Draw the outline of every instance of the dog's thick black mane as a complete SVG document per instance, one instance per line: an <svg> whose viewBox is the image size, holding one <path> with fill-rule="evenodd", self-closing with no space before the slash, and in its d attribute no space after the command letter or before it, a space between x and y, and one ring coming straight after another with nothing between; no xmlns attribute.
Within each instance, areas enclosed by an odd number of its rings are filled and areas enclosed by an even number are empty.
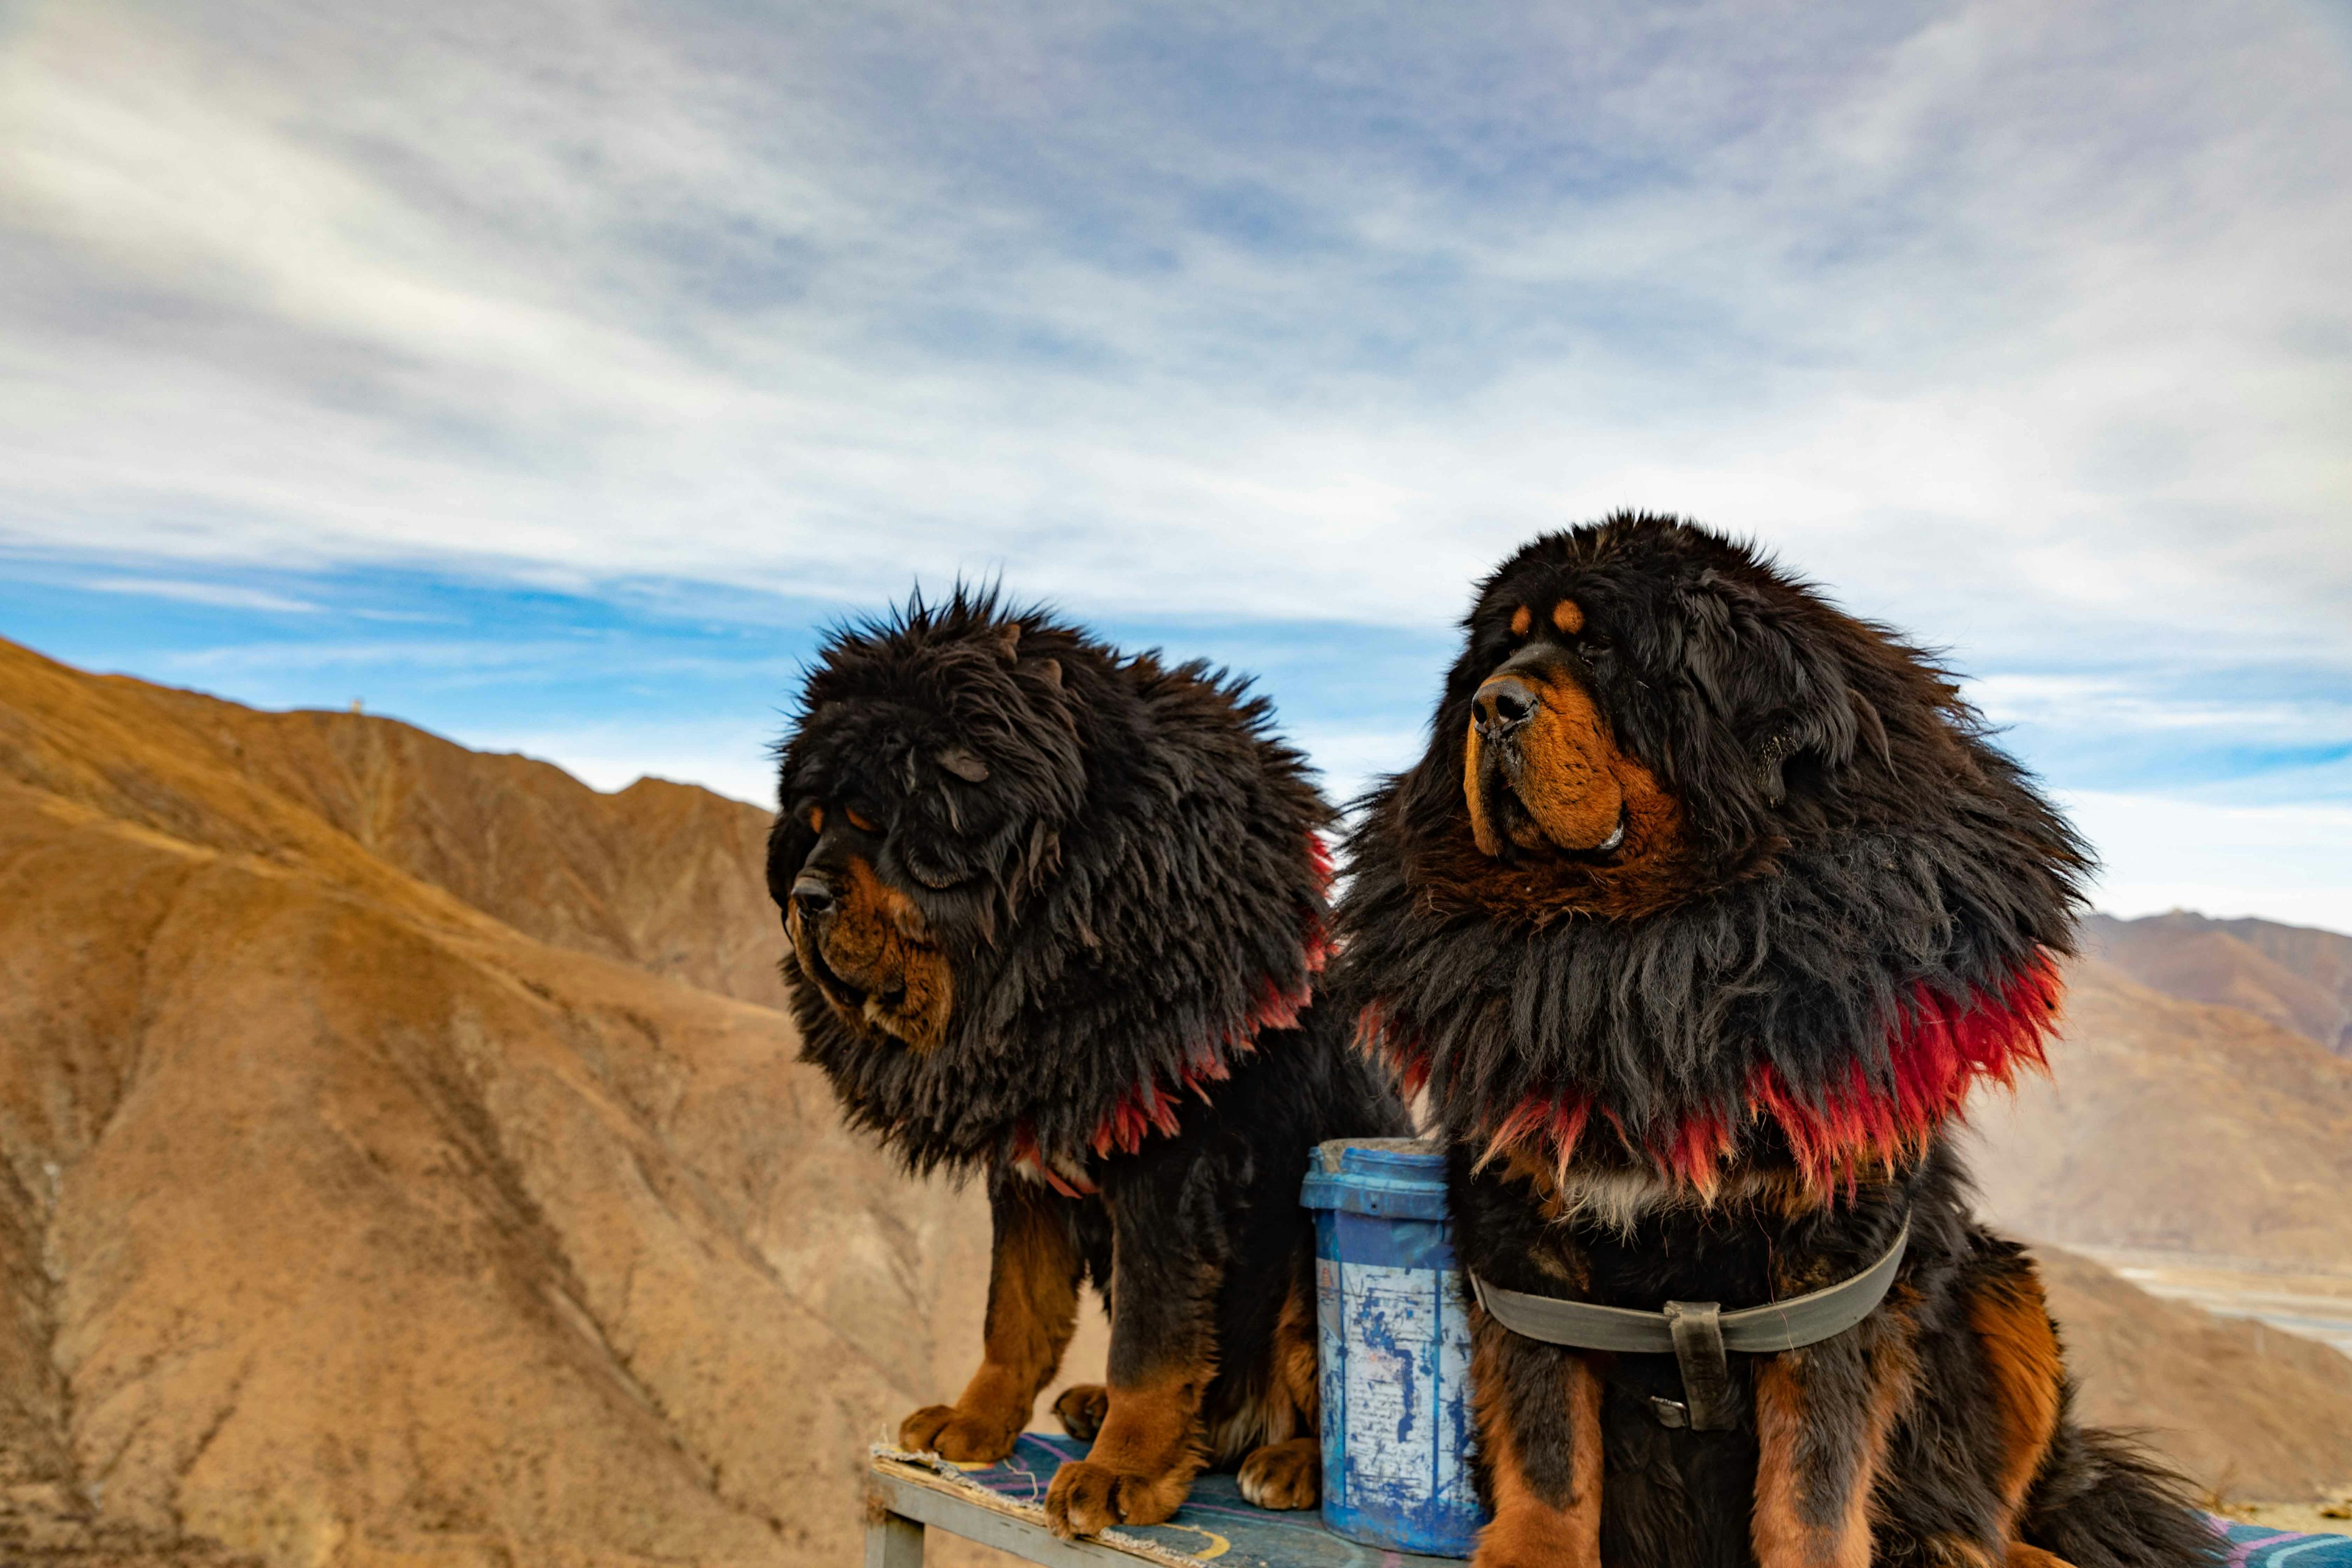
<svg viewBox="0 0 2352 1568"><path fill-rule="evenodd" d="M1673 518L1624 514L1534 541L1483 583L1421 761L1370 794L1349 843L1336 988L1373 1000L1366 1023L1410 1078L1425 1074L1434 1104L1457 1142L1489 1137L1518 1109L1574 1097L1635 1156L1669 1151L1696 1119L1736 1130L1747 1123L1761 1068L1814 1110L1853 1090L1858 1070L1874 1098L1899 1098L1898 1040L2013 1003L2019 982L2068 952L2088 853L1930 657L1883 627L1845 616L1750 547ZM1430 869L1463 837L1462 741L1474 689L1507 652L1510 607L1572 594L1593 633L1576 655L1622 749L1650 769L1683 807L1686 843L1668 906L1635 919L1603 919L1510 897L1508 868L1496 868L1487 899Z"/></svg>
<svg viewBox="0 0 2352 1568"><path fill-rule="evenodd" d="M1223 1076L1260 1031L1286 1024L1304 1002L1325 946L1327 872L1316 836L1332 820L1301 755L1272 735L1270 703L1204 661L1169 667L1153 651L1127 656L1043 607L1005 605L993 591L959 588L950 598L835 628L822 644L779 752L782 811L770 840L770 879L780 900L815 837L794 807L800 797L863 792L863 811L895 825L877 868L914 900L952 961L957 1001L945 1039L927 1053L845 1026L786 959L804 1058L826 1072L856 1122L876 1131L915 1170L971 1165L1027 1148L1066 1166L1086 1159L1111 1121Z"/></svg>

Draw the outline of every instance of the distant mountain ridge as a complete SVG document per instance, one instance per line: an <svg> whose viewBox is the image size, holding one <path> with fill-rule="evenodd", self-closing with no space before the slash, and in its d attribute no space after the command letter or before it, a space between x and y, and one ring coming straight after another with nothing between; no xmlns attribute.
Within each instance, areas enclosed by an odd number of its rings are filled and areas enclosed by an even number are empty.
<svg viewBox="0 0 2352 1568"><path fill-rule="evenodd" d="M2340 1055L2352 1055L2352 936L2256 919L2215 920L2186 910L2126 921L2104 914L2094 915L2084 924L2084 952L2116 966L2150 989L2188 1001L2235 1007L2296 1032Z"/></svg>
<svg viewBox="0 0 2352 1568"><path fill-rule="evenodd" d="M0 640L0 775L90 806L112 817L225 852L261 855L363 887L402 872L527 935L575 951L632 963L705 989L772 1006L782 1005L775 917L764 892L764 840L772 813L696 787L646 778L614 795L598 793L551 764L519 755L475 752L399 721L352 712L268 712L126 678L84 675Z"/></svg>

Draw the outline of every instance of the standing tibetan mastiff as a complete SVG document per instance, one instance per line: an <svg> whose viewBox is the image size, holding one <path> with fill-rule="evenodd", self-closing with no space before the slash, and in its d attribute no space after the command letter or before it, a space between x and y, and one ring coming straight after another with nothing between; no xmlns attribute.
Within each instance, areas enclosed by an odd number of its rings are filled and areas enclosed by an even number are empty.
<svg viewBox="0 0 2352 1568"><path fill-rule="evenodd" d="M1443 1120L1461 1258L1490 1304L1473 1317L1478 1474L1494 1519L1478 1545L1479 1568L1940 1565L1944 1568L2147 1568L2209 1561L2215 1542L2172 1479L2070 1415L2071 1387L2032 1260L1975 1222L1948 1129L1972 1086L2041 1066L2086 853L1931 659L1883 628L1848 616L1739 543L1674 519L1624 515L1534 542L1482 584L1423 760L1379 790L1353 838L1336 984L1362 986L1361 1037ZM1837 1285L1895 1257L1891 1289L1850 1328L1797 1350L1727 1354L1706 1302L1727 1313ZM1594 1352L1588 1338L1514 1332L1500 1302L1533 1297L1551 1328L1589 1302L1658 1315L1675 1334L1673 1353Z"/></svg>
<svg viewBox="0 0 2352 1568"><path fill-rule="evenodd" d="M1050 1523L1066 1536L1167 1519L1202 1465L1239 1462L1242 1490L1265 1507L1312 1505L1318 1474L1311 1229L1298 1197L1310 1144L1332 1136L1399 1131L1402 1108L1349 1046L1344 1015L1308 1003L1327 954L1328 861L1318 836L1331 818L1298 754L1270 734L1268 708L1219 671L1120 654L1069 625L961 590L950 602L837 632L824 645L781 752L781 814L771 837L767 875L791 943L786 971L806 1058L826 1072L853 1121L875 1131L916 1172L986 1173L994 1238L982 1363L955 1403L916 1411L899 1428L903 1444L967 1463L1003 1458L1060 1363L1087 1279L1103 1294L1112 1320L1108 1385L1071 1388L1055 1413L1092 1452L1061 1468L1046 1498Z"/></svg>

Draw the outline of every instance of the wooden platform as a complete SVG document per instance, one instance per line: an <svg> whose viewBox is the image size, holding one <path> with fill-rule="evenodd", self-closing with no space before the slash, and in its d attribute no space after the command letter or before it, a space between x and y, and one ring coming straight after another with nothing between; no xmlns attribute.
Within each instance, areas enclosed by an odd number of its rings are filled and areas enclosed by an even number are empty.
<svg viewBox="0 0 2352 1568"><path fill-rule="evenodd" d="M1209 1474L1197 1479L1186 1505L1166 1524L1124 1527L1085 1541L1065 1542L1047 1531L1042 1506L1047 1485L1063 1459L1084 1455L1085 1446L1066 1438L1024 1434L1013 1456L1003 1464L970 1471L934 1458L877 1447L870 1469L877 1510L867 1532L866 1568L921 1568L924 1530L935 1527L1053 1568L1133 1568L1137 1558L1171 1568L1213 1562L1221 1568L1464 1568L1457 1560L1417 1556L1360 1545L1324 1530L1315 1510L1283 1512L1257 1509L1241 1499L1231 1475Z"/></svg>
<svg viewBox="0 0 2352 1568"><path fill-rule="evenodd" d="M935 1458L877 1447L871 1462L872 1512L866 1538L866 1568L922 1568L926 1530L934 1527L1052 1568L1133 1568L1138 1559L1169 1568L1215 1562L1219 1568L1465 1568L1456 1561L1381 1551L1347 1541L1322 1528L1316 1511L1277 1512L1258 1509L1242 1500L1230 1474L1200 1477L1184 1509L1164 1525L1125 1527L1086 1541L1064 1542L1046 1530L1042 1503L1053 1473L1064 1459L1083 1455L1084 1446L1067 1439L1024 1433L1013 1457L1001 1465L968 1470ZM2352 1537L2290 1534L2218 1521L2228 1568L2352 1568Z"/></svg>

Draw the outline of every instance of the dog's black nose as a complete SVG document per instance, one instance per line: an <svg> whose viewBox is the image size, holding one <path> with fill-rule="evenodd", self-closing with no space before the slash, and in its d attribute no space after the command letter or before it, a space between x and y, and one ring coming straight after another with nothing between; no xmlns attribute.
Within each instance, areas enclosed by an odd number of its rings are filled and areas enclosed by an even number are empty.
<svg viewBox="0 0 2352 1568"><path fill-rule="evenodd" d="M1505 676L1487 680L1477 691L1473 701L1481 727L1492 734L1507 733L1525 724L1535 710L1539 698L1532 688L1517 677Z"/></svg>
<svg viewBox="0 0 2352 1568"><path fill-rule="evenodd" d="M796 879L791 890L792 902L805 920L820 919L831 913L835 906L835 893L828 883L816 873L804 871Z"/></svg>

